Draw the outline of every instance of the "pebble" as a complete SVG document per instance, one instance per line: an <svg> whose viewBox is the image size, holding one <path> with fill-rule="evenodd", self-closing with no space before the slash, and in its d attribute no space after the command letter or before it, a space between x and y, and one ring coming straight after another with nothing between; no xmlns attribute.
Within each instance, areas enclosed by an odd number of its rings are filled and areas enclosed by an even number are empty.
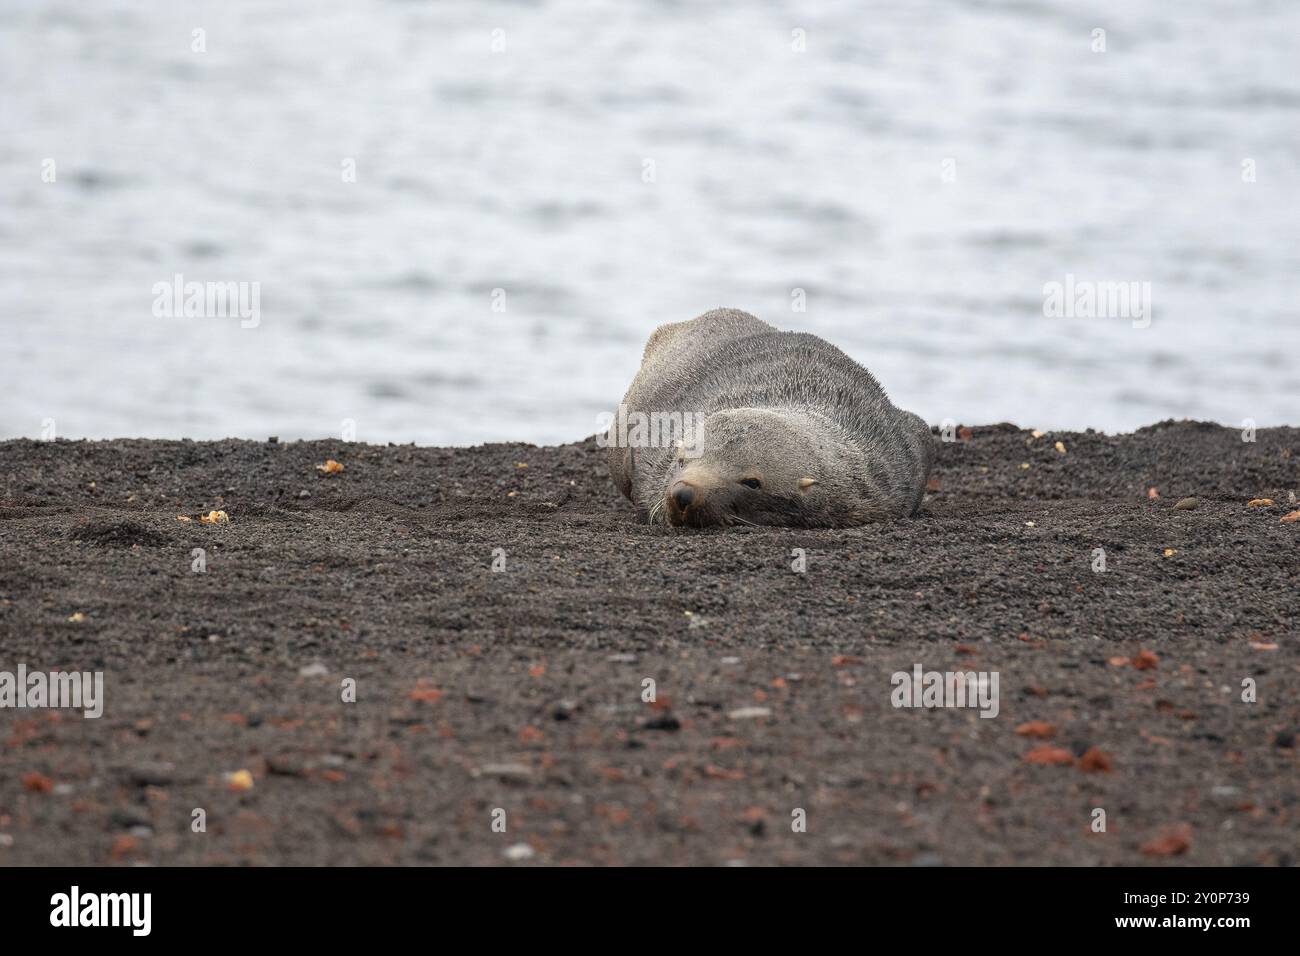
<svg viewBox="0 0 1300 956"><path fill-rule="evenodd" d="M721 663L725 665L734 665L740 663L740 657L729 656L721 658Z"/></svg>
<svg viewBox="0 0 1300 956"><path fill-rule="evenodd" d="M293 755L274 755L267 758L267 768L269 773L280 776L288 776L293 777L304 776L306 772L306 765L302 760Z"/></svg>
<svg viewBox="0 0 1300 956"><path fill-rule="evenodd" d="M648 730L654 730L675 731L681 729L681 724L678 719L670 715L664 715L646 722L643 727Z"/></svg>
<svg viewBox="0 0 1300 956"><path fill-rule="evenodd" d="M533 772L529 766L518 763L502 763L500 764L487 764L478 769L478 775L496 776L508 780L530 780Z"/></svg>
<svg viewBox="0 0 1300 956"><path fill-rule="evenodd" d="M770 716L771 712L769 708L763 707L752 706L735 709L728 713L728 718L735 720L761 718Z"/></svg>
<svg viewBox="0 0 1300 956"><path fill-rule="evenodd" d="M1210 797L1220 809L1231 809L1242 802L1242 788L1222 786L1210 789Z"/></svg>
<svg viewBox="0 0 1300 956"><path fill-rule="evenodd" d="M109 816L109 825L112 829L130 831L140 827L149 828L149 820L143 815L132 810L115 810Z"/></svg>
<svg viewBox="0 0 1300 956"><path fill-rule="evenodd" d="M307 678L311 677L326 676L329 672L327 667L319 662L315 662L300 668L298 672L299 676Z"/></svg>
<svg viewBox="0 0 1300 956"><path fill-rule="evenodd" d="M1194 497L1186 497L1177 502L1174 506L1176 510L1195 510L1199 504L1199 500Z"/></svg>
<svg viewBox="0 0 1300 956"><path fill-rule="evenodd" d="M173 764L164 762L143 762L123 769L123 773L132 784L142 787L147 786L167 786L175 780L175 768Z"/></svg>
<svg viewBox="0 0 1300 956"><path fill-rule="evenodd" d="M519 861L531 859L535 856L535 851L531 845L521 842L508 847L503 853L506 859L513 861Z"/></svg>
<svg viewBox="0 0 1300 956"><path fill-rule="evenodd" d="M629 653L618 653L607 656L607 661L613 663L635 663L637 660L637 655Z"/></svg>

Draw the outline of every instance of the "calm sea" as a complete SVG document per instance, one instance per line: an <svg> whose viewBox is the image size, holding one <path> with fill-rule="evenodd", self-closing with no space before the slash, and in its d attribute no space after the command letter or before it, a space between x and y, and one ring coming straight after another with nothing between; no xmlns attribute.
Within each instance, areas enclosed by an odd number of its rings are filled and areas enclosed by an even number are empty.
<svg viewBox="0 0 1300 956"><path fill-rule="evenodd" d="M896 402L930 420L1126 430L1168 417L1300 424L1300 4L1293 2L917 2L422 2L391 0L145 2L0 2L0 436L291 437L337 436L350 420L358 440L456 444L515 439L551 444L587 435L623 394L652 328L725 304L830 339L873 371ZM1148 315L1044 315L1045 284L1149 282ZM257 316L165 314L155 288L182 281L234 284L257 300Z"/></svg>

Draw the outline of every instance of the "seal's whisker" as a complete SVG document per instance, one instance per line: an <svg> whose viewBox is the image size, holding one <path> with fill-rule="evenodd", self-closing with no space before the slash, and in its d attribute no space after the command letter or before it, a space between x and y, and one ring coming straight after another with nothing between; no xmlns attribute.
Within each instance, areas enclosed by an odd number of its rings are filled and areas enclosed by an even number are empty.
<svg viewBox="0 0 1300 956"><path fill-rule="evenodd" d="M656 520L664 505L666 499L660 498L650 511L648 521L649 524L655 524Z"/></svg>

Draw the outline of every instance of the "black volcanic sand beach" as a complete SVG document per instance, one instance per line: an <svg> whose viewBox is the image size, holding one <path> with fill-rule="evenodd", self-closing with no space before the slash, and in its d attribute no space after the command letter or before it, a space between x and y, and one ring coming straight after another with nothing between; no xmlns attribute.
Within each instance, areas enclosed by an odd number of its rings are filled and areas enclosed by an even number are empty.
<svg viewBox="0 0 1300 956"><path fill-rule="evenodd" d="M107 703L98 721L71 710L0 710L0 864L1143 864L1294 864L1300 861L1300 637L1300 523L1280 520L1295 509L1300 429L1261 429L1252 444L1220 426L1171 422L1117 437L978 427L940 448L937 482L917 519L842 531L751 529L672 531L638 525L609 480L594 441L546 449L518 444L452 449L317 442L0 442L0 670L103 670ZM893 708L892 673L924 670L997 672L1001 710ZM224 509L228 525L177 520ZM792 549L805 549L806 572L792 571ZM195 548L206 549L206 574L192 571ZM1094 807L1106 811L1106 832L1093 832ZM1242 701L1244 679L1255 681L1257 701ZM1095 548L1105 549L1106 572L1093 572ZM341 700L344 680L355 681L355 703ZM642 702L645 680L655 681L656 703ZM206 831L192 830L195 808L204 810Z"/></svg>

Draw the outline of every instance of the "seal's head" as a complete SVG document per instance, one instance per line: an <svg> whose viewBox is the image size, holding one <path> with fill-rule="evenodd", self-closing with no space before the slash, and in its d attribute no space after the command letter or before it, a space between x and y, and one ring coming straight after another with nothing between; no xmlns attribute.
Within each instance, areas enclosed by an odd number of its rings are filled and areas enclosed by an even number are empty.
<svg viewBox="0 0 1300 956"><path fill-rule="evenodd" d="M701 422L701 433L679 447L664 479L662 503L652 511L671 525L699 527L742 524L809 527L836 526L851 516L860 520L871 509L848 477L845 465L855 457L837 428L821 415L787 409L740 408L716 412Z"/></svg>

